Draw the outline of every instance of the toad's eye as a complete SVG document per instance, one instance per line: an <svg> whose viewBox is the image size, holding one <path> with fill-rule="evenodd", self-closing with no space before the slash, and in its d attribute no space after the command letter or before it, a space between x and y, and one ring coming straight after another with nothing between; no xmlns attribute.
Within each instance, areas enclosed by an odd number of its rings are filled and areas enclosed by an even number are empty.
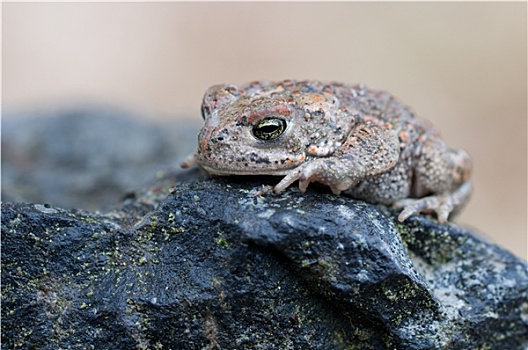
<svg viewBox="0 0 528 350"><path fill-rule="evenodd" d="M277 138L284 133L287 124L285 120L278 118L268 118L261 121L255 126L253 127L252 132L255 137L260 140L269 141L273 140Z"/></svg>

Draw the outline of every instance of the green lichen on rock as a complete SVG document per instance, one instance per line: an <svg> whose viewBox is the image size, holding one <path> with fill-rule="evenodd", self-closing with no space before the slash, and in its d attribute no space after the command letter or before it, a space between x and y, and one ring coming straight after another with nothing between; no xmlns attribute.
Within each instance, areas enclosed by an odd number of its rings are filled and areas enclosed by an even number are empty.
<svg viewBox="0 0 528 350"><path fill-rule="evenodd" d="M254 196L263 182L236 178L226 179L183 181L166 174L159 184L127 198L121 206L103 214L40 205L2 203L2 342L6 348L29 349L103 348L120 349L258 349L262 348L325 349L524 349L528 343L527 265L506 251L455 225L441 225L425 217L414 217L400 224L388 209L314 190L301 195L293 188L280 195Z"/></svg>

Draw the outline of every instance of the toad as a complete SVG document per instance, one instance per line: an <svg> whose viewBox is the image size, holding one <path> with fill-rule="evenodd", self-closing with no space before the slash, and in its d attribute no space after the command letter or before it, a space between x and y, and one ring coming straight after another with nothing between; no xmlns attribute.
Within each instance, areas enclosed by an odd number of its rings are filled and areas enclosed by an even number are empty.
<svg viewBox="0 0 528 350"><path fill-rule="evenodd" d="M244 85L224 84L212 86L206 91L202 105L202 115L205 122L198 135L198 149L182 163L183 169L198 165L211 175L269 175L284 176L274 188L274 193L279 193L297 181L301 192L305 192L310 182L317 182L329 187L334 194L342 193L371 203L389 205L402 209L398 217L400 222L415 214L435 212L440 223L447 221L450 214L458 211L470 195L471 158L463 150L449 148L441 138L439 132L428 122L418 117L411 109L389 93L371 89L362 84L354 85L316 81L303 81L286 80L278 82L252 82Z"/></svg>

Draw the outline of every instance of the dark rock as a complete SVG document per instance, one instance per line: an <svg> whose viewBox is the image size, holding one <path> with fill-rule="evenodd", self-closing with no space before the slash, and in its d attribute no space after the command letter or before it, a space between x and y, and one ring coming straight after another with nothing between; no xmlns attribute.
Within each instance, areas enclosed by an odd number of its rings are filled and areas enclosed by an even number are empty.
<svg viewBox="0 0 528 350"><path fill-rule="evenodd" d="M105 210L119 204L124 194L149 185L156 181L156 175L172 171L178 167L177 161L193 150L199 125L187 125L174 122L157 125L140 120L134 115L118 109L106 108L76 108L68 111L44 112L37 114L5 113L2 122L2 200L9 201L41 203L47 203L64 208L79 208L89 210Z"/></svg>
<svg viewBox="0 0 528 350"><path fill-rule="evenodd" d="M7 349L63 349L67 348L122 349L525 349L528 344L528 280L526 263L475 234L452 225L441 225L425 217L413 217L404 223L397 222L393 212L387 208L328 194L325 189L312 188L303 196L294 187L279 195L255 196L260 184L274 184L277 178L243 177L205 179L192 172L193 181L167 175L154 187L128 197L120 208L101 214L37 204L2 204L2 344Z"/></svg>

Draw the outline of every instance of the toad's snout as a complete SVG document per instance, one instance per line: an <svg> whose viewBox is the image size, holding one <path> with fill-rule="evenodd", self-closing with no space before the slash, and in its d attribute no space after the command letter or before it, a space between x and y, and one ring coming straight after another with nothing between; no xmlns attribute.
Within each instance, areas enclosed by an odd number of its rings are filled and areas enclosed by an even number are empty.
<svg viewBox="0 0 528 350"><path fill-rule="evenodd" d="M215 130L210 136L211 141L216 143L220 142L227 141L227 140L229 136L229 132L225 129L220 129L222 130Z"/></svg>
<svg viewBox="0 0 528 350"><path fill-rule="evenodd" d="M214 148L223 147L219 144L225 144L229 139L229 132L225 128L217 129L208 128L204 128L200 131L199 138L199 151L202 153L207 153L209 147L211 147L211 144L215 144Z"/></svg>

